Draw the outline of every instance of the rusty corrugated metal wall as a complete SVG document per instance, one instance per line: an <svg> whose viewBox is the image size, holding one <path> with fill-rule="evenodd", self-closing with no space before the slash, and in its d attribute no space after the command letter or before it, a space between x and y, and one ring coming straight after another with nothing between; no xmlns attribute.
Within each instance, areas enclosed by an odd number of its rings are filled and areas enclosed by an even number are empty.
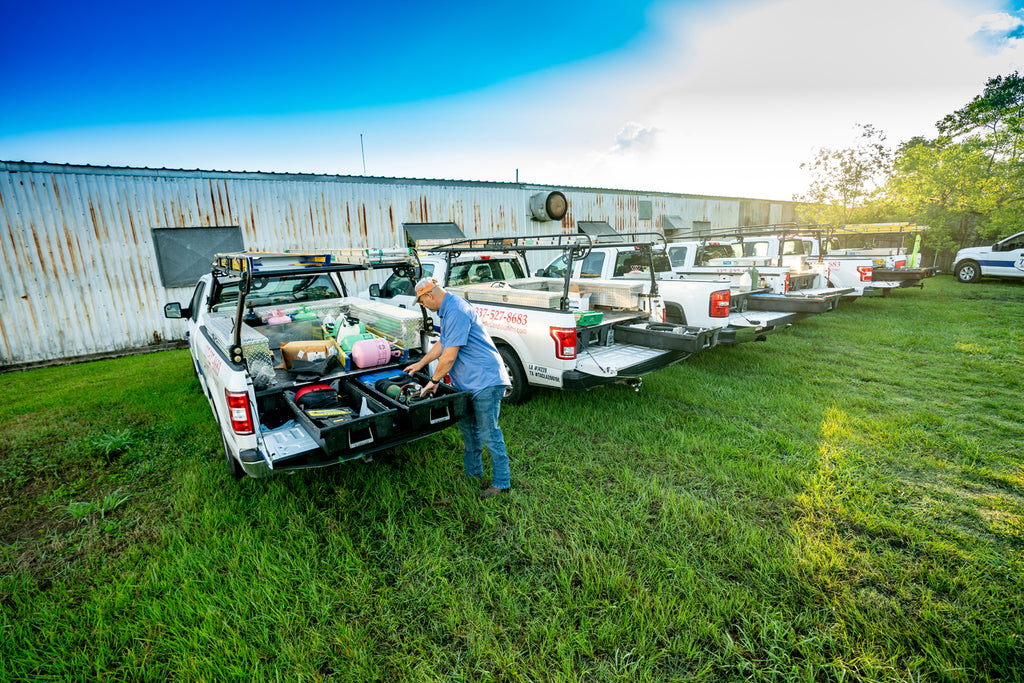
<svg viewBox="0 0 1024 683"><path fill-rule="evenodd" d="M192 289L162 285L152 231L161 228L239 227L246 249L268 251L383 246L403 241L402 223L453 221L469 236L573 232L578 220L604 220L621 230L661 230L663 215L710 222L717 227L791 220L793 203L608 190L572 189L512 183L469 182L288 174L132 169L0 161L0 299L0 365L31 363L133 349L183 338L183 323L163 318L162 306L169 301L188 301ZM532 220L528 202L534 193L558 189L566 193L570 213L559 223ZM648 202L650 211L640 212L640 202Z"/></svg>

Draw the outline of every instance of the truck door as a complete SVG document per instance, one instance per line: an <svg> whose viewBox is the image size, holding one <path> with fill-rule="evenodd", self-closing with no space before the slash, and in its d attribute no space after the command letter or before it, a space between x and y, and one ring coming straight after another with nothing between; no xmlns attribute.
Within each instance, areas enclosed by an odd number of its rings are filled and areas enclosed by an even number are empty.
<svg viewBox="0 0 1024 683"><path fill-rule="evenodd" d="M1024 233L1020 233L994 245L990 264L981 263L985 268L987 274L1012 277L1024 277Z"/></svg>

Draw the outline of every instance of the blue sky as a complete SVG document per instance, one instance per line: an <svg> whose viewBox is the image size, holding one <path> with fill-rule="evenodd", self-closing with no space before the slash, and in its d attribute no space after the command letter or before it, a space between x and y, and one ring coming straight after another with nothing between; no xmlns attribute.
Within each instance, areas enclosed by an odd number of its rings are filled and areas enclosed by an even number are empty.
<svg viewBox="0 0 1024 683"><path fill-rule="evenodd" d="M0 77L0 159L106 165L356 174L372 175L528 182L787 199L808 185L798 166L820 147L852 144L855 123L870 123L886 132L892 144L916 135L934 135L934 122L982 91L986 78L1018 69L1023 56L1024 13L1003 2L952 0L862 0L857 3L823 3L818 0L762 0L613 2L605 1L547 3L226 3L6 3L0 33L5 48Z"/></svg>

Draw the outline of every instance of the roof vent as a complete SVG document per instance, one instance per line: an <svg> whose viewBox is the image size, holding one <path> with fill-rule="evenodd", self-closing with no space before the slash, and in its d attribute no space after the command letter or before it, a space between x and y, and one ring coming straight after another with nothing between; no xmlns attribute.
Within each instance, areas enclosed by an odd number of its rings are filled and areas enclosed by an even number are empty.
<svg viewBox="0 0 1024 683"><path fill-rule="evenodd" d="M534 220L542 221L561 220L567 214L568 203L564 194L558 190L546 193L543 192L532 195L530 199L530 211Z"/></svg>

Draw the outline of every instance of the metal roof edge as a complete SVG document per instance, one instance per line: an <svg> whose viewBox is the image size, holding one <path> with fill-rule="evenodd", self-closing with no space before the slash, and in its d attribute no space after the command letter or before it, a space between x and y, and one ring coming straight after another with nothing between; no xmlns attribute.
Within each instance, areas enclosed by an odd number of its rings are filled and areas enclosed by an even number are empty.
<svg viewBox="0 0 1024 683"><path fill-rule="evenodd" d="M221 179L246 179L311 180L373 184L419 184L436 185L453 184L484 187L506 187L532 191L560 190L578 192L598 192L619 193L641 196L736 201L760 201L778 203L800 203L793 200L679 193L618 188L592 187L499 181L347 175L322 173L305 173L262 171L235 171L114 166L45 162L11 161L0 160L0 171L40 173L78 173L102 175L140 175L156 177L175 177Z"/></svg>

